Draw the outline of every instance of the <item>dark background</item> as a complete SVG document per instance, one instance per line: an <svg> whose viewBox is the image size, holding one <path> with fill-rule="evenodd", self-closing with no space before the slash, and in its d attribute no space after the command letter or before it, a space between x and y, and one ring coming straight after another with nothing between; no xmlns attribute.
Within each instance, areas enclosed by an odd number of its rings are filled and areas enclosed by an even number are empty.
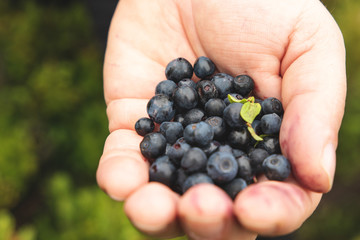
<svg viewBox="0 0 360 240"><path fill-rule="evenodd" d="M123 213L122 204L112 200L96 186L95 173L104 142L108 132L102 86L102 66L109 23L117 1L109 0L66 1L24 0L0 0L0 7L0 239L8 240L59 239L70 240L87 239L150 239L135 231ZM317 210L301 228L293 234L281 239L349 239L356 240L360 239L360 230L357 225L360 221L359 190L360 156L360 106L358 102L360 91L360 40L360 2L356 0L328 0L323 2L337 21L343 32L347 49L348 96L345 115L339 137L337 170L333 190L324 196Z"/></svg>

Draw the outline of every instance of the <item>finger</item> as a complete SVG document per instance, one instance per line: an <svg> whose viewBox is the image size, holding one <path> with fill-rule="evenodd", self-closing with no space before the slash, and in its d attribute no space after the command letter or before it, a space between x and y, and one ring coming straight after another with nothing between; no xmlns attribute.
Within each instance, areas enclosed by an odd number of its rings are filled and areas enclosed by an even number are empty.
<svg viewBox="0 0 360 240"><path fill-rule="evenodd" d="M233 214L233 202L226 193L216 186L208 184L199 184L189 189L180 199L179 206L179 216L184 230L191 239L208 239L217 240L224 239L228 240L235 239L255 239L257 235L242 228L236 221Z"/></svg>
<svg viewBox="0 0 360 240"><path fill-rule="evenodd" d="M146 106L149 100L147 99L135 99L121 98L123 99L114 100L109 103L107 107L107 114L109 121L109 128L110 132L119 129L126 129L135 130L135 124L137 120L143 117L148 117L146 110Z"/></svg>
<svg viewBox="0 0 360 240"><path fill-rule="evenodd" d="M104 64L104 84L105 98L107 103L112 100L122 98L149 98L154 95L155 85L160 81L165 79L165 74L164 70L167 63L178 57L182 57L187 58L190 62L194 62L196 58L191 48L188 43L177 9L173 1L162 0L152 1L130 0L124 0L119 3L112 20L109 33L107 47Z"/></svg>
<svg viewBox="0 0 360 240"><path fill-rule="evenodd" d="M260 183L251 185L242 191L235 200L234 207L235 214L240 222L244 227L261 235L271 236L284 235L294 231L299 228L302 224L313 212L317 206L321 198L321 194L306 190L293 183L272 181L266 181Z"/></svg>
<svg viewBox="0 0 360 240"><path fill-rule="evenodd" d="M338 133L344 112L346 89L345 56L344 44L340 30L331 16L319 1L310 1L312 4L299 20L298 28L291 37L287 52L282 63L283 84L282 89L282 99L285 109L285 113L280 134L280 141L283 152L291 161L295 177L305 186L315 191L326 192L331 189L335 168L335 151L338 139Z"/></svg>
<svg viewBox="0 0 360 240"><path fill-rule="evenodd" d="M127 130L117 130L110 134L107 139L104 147L104 151L99 163L96 176L99 187L111 197L116 200L123 200L141 186L147 183L149 179L148 170L149 166L147 161L144 159L139 150L139 145L142 138L133 131Z"/></svg>
<svg viewBox="0 0 360 240"><path fill-rule="evenodd" d="M179 236L183 234L180 226L177 220L177 204L180 197L163 184L152 182L142 187L128 197L125 202L124 209L128 217L135 227L145 234L156 237L167 238L171 238Z"/></svg>

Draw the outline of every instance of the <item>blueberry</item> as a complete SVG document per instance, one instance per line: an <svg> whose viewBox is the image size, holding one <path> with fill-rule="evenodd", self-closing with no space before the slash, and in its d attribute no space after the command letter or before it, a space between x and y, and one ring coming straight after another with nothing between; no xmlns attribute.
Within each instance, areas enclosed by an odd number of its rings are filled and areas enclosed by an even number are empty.
<svg viewBox="0 0 360 240"><path fill-rule="evenodd" d="M246 180L246 181L250 181L253 177L254 176L253 171L251 165L251 159L246 155L244 155L237 158L236 159L236 160L238 164L238 174L237 176Z"/></svg>
<svg viewBox="0 0 360 240"><path fill-rule="evenodd" d="M188 78L185 78L178 82L178 87L184 86L188 86L194 88L192 89L196 90L196 83L192 80Z"/></svg>
<svg viewBox="0 0 360 240"><path fill-rule="evenodd" d="M225 152L233 154L233 149L230 145L226 144L222 144L224 145L220 145L218 149L219 152Z"/></svg>
<svg viewBox="0 0 360 240"><path fill-rule="evenodd" d="M178 107L179 108L188 110L193 108L197 105L198 101L198 97L197 93L192 87L188 86L183 86L176 88L174 92L173 93L173 100L177 108Z"/></svg>
<svg viewBox="0 0 360 240"><path fill-rule="evenodd" d="M202 149L207 156L209 156L213 153L217 151L220 145L221 145L219 141L214 140L212 141L206 146L202 148Z"/></svg>
<svg viewBox="0 0 360 240"><path fill-rule="evenodd" d="M202 121L201 122L187 125L183 133L185 141L189 143L190 145L194 145L202 147L206 146L213 140L214 132L213 128L207 123Z"/></svg>
<svg viewBox="0 0 360 240"><path fill-rule="evenodd" d="M247 187L247 183L244 179L240 178L235 178L230 182L226 184L222 187L229 196L234 200L238 193L240 192Z"/></svg>
<svg viewBox="0 0 360 240"><path fill-rule="evenodd" d="M242 95L242 96L246 96L250 94L250 92L254 89L255 85L254 81L253 80L250 76L246 75L239 75L235 77L233 81L233 86L236 92Z"/></svg>
<svg viewBox="0 0 360 240"><path fill-rule="evenodd" d="M219 183L223 183L228 182L235 178L236 174L237 176L238 167L237 163L234 157L231 153L225 152L215 152L209 157L207 165L207 171L208 175L212 178L214 182Z"/></svg>
<svg viewBox="0 0 360 240"><path fill-rule="evenodd" d="M259 136L263 134L261 127L261 121L256 119L252 122L251 126L252 124L252 127L257 135L259 135Z"/></svg>
<svg viewBox="0 0 360 240"><path fill-rule="evenodd" d="M232 128L236 129L241 128L246 124L245 122L240 115L240 112L243 105L242 103L231 103L231 104L227 106L224 110L223 114L223 118L228 125Z"/></svg>
<svg viewBox="0 0 360 240"><path fill-rule="evenodd" d="M177 166L181 165L180 164L180 162L183 156L191 147L188 143L187 144L185 140L182 136L182 138L179 138L171 147L167 152L167 154L173 163Z"/></svg>
<svg viewBox="0 0 360 240"><path fill-rule="evenodd" d="M235 158L237 158L245 155L247 154L243 151L239 149L233 148L232 151L233 154Z"/></svg>
<svg viewBox="0 0 360 240"><path fill-rule="evenodd" d="M135 129L138 134L142 136L144 136L149 133L153 132L153 131L155 127L154 122L149 118L143 117L145 118L140 118L135 124Z"/></svg>
<svg viewBox="0 0 360 240"><path fill-rule="evenodd" d="M263 133L267 135L271 135L278 134L280 130L281 124L281 119L277 114L273 113L269 114L266 114L262 116L261 121L261 129Z"/></svg>
<svg viewBox="0 0 360 240"><path fill-rule="evenodd" d="M175 111L173 107L173 103L166 95L160 94L156 95L150 99L147 105L147 112L149 116L155 123L159 123L159 124L165 121L171 121L175 114Z"/></svg>
<svg viewBox="0 0 360 240"><path fill-rule="evenodd" d="M219 140L225 139L224 138L227 130L225 122L222 118L217 116L213 116L206 119L205 122L212 126L212 127L214 131L214 139Z"/></svg>
<svg viewBox="0 0 360 240"><path fill-rule="evenodd" d="M207 116L220 116L220 118L223 114L224 108L225 110L226 105L222 99L216 98L210 98L205 104L204 109Z"/></svg>
<svg viewBox="0 0 360 240"><path fill-rule="evenodd" d="M241 100L245 98L241 95L237 93L230 93L231 96L238 100ZM230 102L227 96L224 98L224 102L226 105L227 107L230 103Z"/></svg>
<svg viewBox="0 0 360 240"><path fill-rule="evenodd" d="M168 96L171 100L174 91L177 87L176 83L174 81L168 80L164 80L160 82L159 82L156 87L155 90L155 95L160 94L161 94Z"/></svg>
<svg viewBox="0 0 360 240"><path fill-rule="evenodd" d="M205 170L206 169L207 157L205 153L199 148L197 147L193 147L188 150L183 156L181 160L181 166L185 171L186 173L191 174L189 173L201 172Z"/></svg>
<svg viewBox="0 0 360 240"><path fill-rule="evenodd" d="M171 189L180 194L184 193L183 192L182 186L188 176L188 174L186 174L184 169L180 168L178 168L175 173L175 178L174 183Z"/></svg>
<svg viewBox="0 0 360 240"><path fill-rule="evenodd" d="M289 161L282 155L280 154L273 154L266 158L263 162L263 167L265 175L269 180L275 180L282 181L284 180L290 175L291 169Z"/></svg>
<svg viewBox="0 0 360 240"><path fill-rule="evenodd" d="M175 179L175 174L176 168L170 161L168 156L164 155L165 156L158 157L151 165L149 169L149 181L154 181L162 183L170 187L173 183Z"/></svg>
<svg viewBox="0 0 360 240"><path fill-rule="evenodd" d="M196 108L194 108L190 110L183 115L184 117L183 126L185 127L190 124L195 123L197 123L205 119L205 113L202 109Z"/></svg>
<svg viewBox="0 0 360 240"><path fill-rule="evenodd" d="M177 83L181 80L187 78L192 78L193 74L193 68L190 62L184 58L177 58L168 63L165 70L165 74L168 80L171 80Z"/></svg>
<svg viewBox="0 0 360 240"><path fill-rule="evenodd" d="M233 82L234 78L232 76L225 73L218 73L213 76L211 80L217 88L219 97L219 98L223 99L228 97L226 96L234 91L233 86Z"/></svg>
<svg viewBox="0 0 360 240"><path fill-rule="evenodd" d="M249 145L251 142L252 138L249 132L246 127L242 127L242 128L232 130L228 133L227 138L229 145L235 148L242 150L246 150Z"/></svg>
<svg viewBox="0 0 360 240"><path fill-rule="evenodd" d="M266 150L269 154L272 154L281 153L280 143L279 142L279 138L276 136L267 136L263 138L263 141L260 141L256 147L258 148L262 148Z"/></svg>
<svg viewBox="0 0 360 240"><path fill-rule="evenodd" d="M166 149L166 140L164 136L160 133L153 132L146 135L144 137L140 144L140 148L142 155L146 158L152 163L154 159L164 154Z"/></svg>
<svg viewBox="0 0 360 240"><path fill-rule="evenodd" d="M266 114L275 113L280 116L283 114L283 107L281 101L276 98L272 97L271 97L264 99L261 103L261 108L263 113Z"/></svg>
<svg viewBox="0 0 360 240"><path fill-rule="evenodd" d="M260 148L256 148L249 153L250 163L252 167L255 174L258 174L262 172L262 164L265 158L266 158L270 155L269 154L266 150Z"/></svg>
<svg viewBox="0 0 360 240"><path fill-rule="evenodd" d="M183 136L183 127L181 123L177 122L162 122L160 126L160 133L162 133L166 139L168 143L173 144L177 141L176 140Z"/></svg>
<svg viewBox="0 0 360 240"><path fill-rule="evenodd" d="M213 98L217 98L218 96L218 92L216 87L213 82L212 82L209 80L202 80L197 83L197 87L196 87L198 95L199 95L199 101L203 106L209 99Z"/></svg>
<svg viewBox="0 0 360 240"><path fill-rule="evenodd" d="M214 183L210 177L207 174L203 173L195 173L187 177L183 184L182 190L183 188L183 193L184 193L191 187L198 184L203 183L207 183L214 184Z"/></svg>
<svg viewBox="0 0 360 240"><path fill-rule="evenodd" d="M202 56L198 58L194 64L194 71L195 75L201 79L210 76L214 73L215 69L216 68L214 63L208 58L203 56Z"/></svg>

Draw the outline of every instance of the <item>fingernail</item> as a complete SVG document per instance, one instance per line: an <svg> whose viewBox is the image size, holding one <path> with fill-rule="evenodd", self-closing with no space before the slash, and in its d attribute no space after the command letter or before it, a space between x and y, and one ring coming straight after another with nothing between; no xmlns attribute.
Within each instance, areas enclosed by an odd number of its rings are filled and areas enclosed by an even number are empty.
<svg viewBox="0 0 360 240"><path fill-rule="evenodd" d="M330 144L327 144L323 151L322 164L323 169L324 169L328 176L329 180L329 191L331 188L333 183L334 173L335 175L336 157L335 148L333 144L332 143L328 143Z"/></svg>

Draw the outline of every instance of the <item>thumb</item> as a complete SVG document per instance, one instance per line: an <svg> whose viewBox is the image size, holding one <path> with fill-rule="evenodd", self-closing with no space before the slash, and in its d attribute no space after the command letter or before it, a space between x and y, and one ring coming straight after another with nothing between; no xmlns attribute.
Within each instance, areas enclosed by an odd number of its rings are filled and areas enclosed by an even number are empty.
<svg viewBox="0 0 360 240"><path fill-rule="evenodd" d="M284 153L292 163L294 175L300 183L314 191L321 192L326 192L331 189L335 168L336 151L339 130L344 112L346 89L345 50L342 35L336 23L320 1L312 1L312 6L301 17L296 28L289 41L289 45L281 66L281 73L283 77L282 86L282 100L284 104L285 112L280 137L280 143Z"/></svg>

